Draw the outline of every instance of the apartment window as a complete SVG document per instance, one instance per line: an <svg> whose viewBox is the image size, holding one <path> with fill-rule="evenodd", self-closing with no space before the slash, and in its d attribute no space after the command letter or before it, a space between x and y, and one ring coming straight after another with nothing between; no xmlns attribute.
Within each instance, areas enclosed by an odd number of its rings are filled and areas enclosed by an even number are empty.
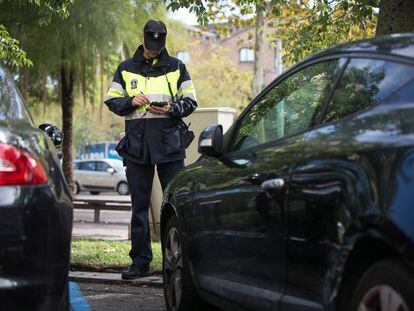
<svg viewBox="0 0 414 311"><path fill-rule="evenodd" d="M254 60L254 50L250 48L243 48L241 49L240 50L240 62L253 62Z"/></svg>
<svg viewBox="0 0 414 311"><path fill-rule="evenodd" d="M190 60L190 57L189 52L185 51L181 51L177 53L177 58L181 60L184 64L188 64Z"/></svg>

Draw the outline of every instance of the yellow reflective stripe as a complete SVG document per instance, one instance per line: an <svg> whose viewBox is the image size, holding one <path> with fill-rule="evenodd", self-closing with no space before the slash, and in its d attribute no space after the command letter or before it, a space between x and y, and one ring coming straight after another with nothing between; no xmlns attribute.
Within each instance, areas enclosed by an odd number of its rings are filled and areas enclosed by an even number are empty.
<svg viewBox="0 0 414 311"><path fill-rule="evenodd" d="M130 97L135 96L141 92L145 93L145 77L141 75L133 73L123 70L121 74L125 82L126 93L127 92Z"/></svg>
<svg viewBox="0 0 414 311"><path fill-rule="evenodd" d="M146 95L170 95L170 94L166 77L163 75L156 77L145 77L139 74L133 73L123 70L121 73L126 85L126 90L129 96L135 96L141 92ZM177 84L180 74L179 68L176 71L167 73L168 80L170 83L173 94L176 95L177 93Z"/></svg>
<svg viewBox="0 0 414 311"><path fill-rule="evenodd" d="M195 94L196 92L195 93L195 88L193 87L189 87L181 91L182 94L188 93L192 93Z"/></svg>

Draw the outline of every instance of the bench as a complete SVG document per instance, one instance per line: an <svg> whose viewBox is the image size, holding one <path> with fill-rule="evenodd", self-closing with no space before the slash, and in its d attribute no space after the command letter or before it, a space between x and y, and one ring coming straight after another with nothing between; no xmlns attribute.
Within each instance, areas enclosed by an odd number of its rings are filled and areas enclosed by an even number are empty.
<svg viewBox="0 0 414 311"><path fill-rule="evenodd" d="M125 211L131 211L131 202L128 196L127 199L124 197L116 198L104 197L97 197L92 199L90 198L75 198L73 201L74 209L94 210L94 223L100 223L100 210ZM151 233L152 240L156 241L159 239L158 234L159 230L157 227L155 216L151 205L150 208L150 214L152 222L151 224L152 228ZM130 224L128 224L128 231L130 236Z"/></svg>
<svg viewBox="0 0 414 311"><path fill-rule="evenodd" d="M94 209L94 223L100 223L100 211L103 210L126 211L131 211L131 202L129 201L113 199L114 200L108 199L79 199L75 198L73 203L75 209L89 209L87 210Z"/></svg>

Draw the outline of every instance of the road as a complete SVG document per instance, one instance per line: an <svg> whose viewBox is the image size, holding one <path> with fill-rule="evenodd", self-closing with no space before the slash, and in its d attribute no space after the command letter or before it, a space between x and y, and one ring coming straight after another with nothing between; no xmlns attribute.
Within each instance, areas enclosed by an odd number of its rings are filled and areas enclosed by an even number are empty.
<svg viewBox="0 0 414 311"><path fill-rule="evenodd" d="M123 285L109 285L89 283L77 283L84 298L93 311L162 311L166 310L164 303L163 290L160 288L140 287ZM86 310L80 307L72 306L73 311L82 310Z"/></svg>

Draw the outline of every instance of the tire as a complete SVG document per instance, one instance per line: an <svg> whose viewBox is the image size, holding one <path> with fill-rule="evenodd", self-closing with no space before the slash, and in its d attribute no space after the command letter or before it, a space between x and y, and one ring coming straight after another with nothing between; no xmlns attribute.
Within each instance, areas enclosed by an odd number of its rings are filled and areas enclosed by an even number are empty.
<svg viewBox="0 0 414 311"><path fill-rule="evenodd" d="M414 297L413 293L414 283L414 274L400 262L394 259L385 259L376 263L367 270L360 279L352 295L349 310L353 311L362 310L395 311L407 311L414 310ZM392 307L391 301L394 302L396 307Z"/></svg>
<svg viewBox="0 0 414 311"><path fill-rule="evenodd" d="M198 310L207 310L206 305L199 297L193 284L191 276L188 267L188 260L185 247L182 247L182 234L177 219L174 215L168 221L166 226L162 249L163 253L163 285L165 302L168 311L192 311L196 308ZM171 282L173 275L180 277L182 281L176 282ZM182 292L177 294L177 287ZM176 249L175 255L171 250ZM171 238L172 234L175 238L175 240ZM177 253L182 255L177 257L176 258ZM177 246L175 247L171 247L172 244ZM182 267L179 269L180 263Z"/></svg>
<svg viewBox="0 0 414 311"><path fill-rule="evenodd" d="M90 191L90 194L95 195L97 195L101 193L98 191Z"/></svg>
<svg viewBox="0 0 414 311"><path fill-rule="evenodd" d="M75 181L75 190L74 188L76 196L78 193L79 195L80 190L80 186L79 186L78 182Z"/></svg>
<svg viewBox="0 0 414 311"><path fill-rule="evenodd" d="M129 188L127 183L125 182L120 182L117 187L117 191L119 195L129 195Z"/></svg>

